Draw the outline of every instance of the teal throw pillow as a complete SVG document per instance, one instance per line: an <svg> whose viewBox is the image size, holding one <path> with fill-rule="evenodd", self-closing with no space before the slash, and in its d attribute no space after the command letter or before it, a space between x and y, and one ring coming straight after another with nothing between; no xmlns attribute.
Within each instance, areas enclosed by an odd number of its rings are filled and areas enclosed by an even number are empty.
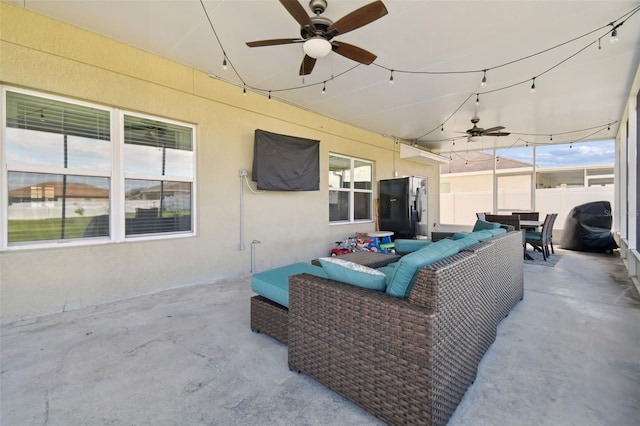
<svg viewBox="0 0 640 426"><path fill-rule="evenodd" d="M386 293L398 297L407 298L412 288L418 269L458 253L461 248L457 242L450 239L443 239L412 253L405 255L398 261L394 271L388 279L388 284L386 288Z"/></svg>
<svg viewBox="0 0 640 426"><path fill-rule="evenodd" d="M382 291L386 290L386 274L375 269L348 261L343 260L338 257L326 257L318 259L320 263L330 279L373 290Z"/></svg>
<svg viewBox="0 0 640 426"><path fill-rule="evenodd" d="M500 224L498 223L481 220L478 219L475 224L473 230L474 231L486 230L491 229L495 229L500 227Z"/></svg>

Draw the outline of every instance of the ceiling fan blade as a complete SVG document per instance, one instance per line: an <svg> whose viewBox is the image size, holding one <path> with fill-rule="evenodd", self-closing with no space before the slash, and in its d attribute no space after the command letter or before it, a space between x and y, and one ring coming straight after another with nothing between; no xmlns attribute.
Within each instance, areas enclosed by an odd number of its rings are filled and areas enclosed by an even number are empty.
<svg viewBox="0 0 640 426"><path fill-rule="evenodd" d="M314 24L303 7L298 0L280 0L280 2L294 19L299 23L301 27L309 27L315 30L316 28Z"/></svg>
<svg viewBox="0 0 640 426"><path fill-rule="evenodd" d="M483 133L492 132L499 131L505 128L504 126L497 126L495 127L494 127L486 129L483 130Z"/></svg>
<svg viewBox="0 0 640 426"><path fill-rule="evenodd" d="M301 64L300 68L299 75L309 75L312 71L315 65L316 61L316 59L311 57L307 55L305 55Z"/></svg>
<svg viewBox="0 0 640 426"><path fill-rule="evenodd" d="M382 17L388 13L387 9L380 0L368 4L348 14L334 23L327 29L327 33L335 35L340 34L344 34L359 28L372 22Z"/></svg>
<svg viewBox="0 0 640 426"><path fill-rule="evenodd" d="M347 43L334 41L332 44L334 52L354 61L364 64L368 65L372 63L377 57L377 56L363 49L353 45Z"/></svg>
<svg viewBox="0 0 640 426"><path fill-rule="evenodd" d="M264 40L249 42L245 43L250 47L256 47L269 46L296 43L304 42L304 39L272 39L268 40Z"/></svg>
<svg viewBox="0 0 640 426"><path fill-rule="evenodd" d="M508 132L492 132L488 133L484 132L483 135L486 136L507 136L511 134Z"/></svg>

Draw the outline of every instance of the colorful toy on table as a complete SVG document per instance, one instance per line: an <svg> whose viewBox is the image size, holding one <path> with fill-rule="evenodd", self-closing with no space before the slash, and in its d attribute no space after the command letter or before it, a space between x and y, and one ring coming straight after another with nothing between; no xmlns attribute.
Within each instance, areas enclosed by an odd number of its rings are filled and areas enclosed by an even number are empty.
<svg viewBox="0 0 640 426"><path fill-rule="evenodd" d="M342 241L335 243L338 245L330 250L330 256L338 256L342 254L359 251L370 251L375 252L380 250L375 246L375 241L371 239L365 238L367 234L365 233L357 233L355 236L349 237Z"/></svg>

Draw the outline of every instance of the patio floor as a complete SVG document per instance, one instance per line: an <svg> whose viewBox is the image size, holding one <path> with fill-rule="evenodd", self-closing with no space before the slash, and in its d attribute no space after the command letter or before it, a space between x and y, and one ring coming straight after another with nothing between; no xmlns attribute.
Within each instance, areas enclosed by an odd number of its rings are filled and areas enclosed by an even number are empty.
<svg viewBox="0 0 640 426"><path fill-rule="evenodd" d="M249 326L250 275L231 280L172 290L1 326L0 425L374 425L383 423L305 375L288 371L286 347L265 335L251 332ZM525 264L525 297L499 326L498 337L481 362L476 380L450 420L449 425L638 425L640 418L640 299L617 254L591 254L557 250L561 258L554 267Z"/></svg>

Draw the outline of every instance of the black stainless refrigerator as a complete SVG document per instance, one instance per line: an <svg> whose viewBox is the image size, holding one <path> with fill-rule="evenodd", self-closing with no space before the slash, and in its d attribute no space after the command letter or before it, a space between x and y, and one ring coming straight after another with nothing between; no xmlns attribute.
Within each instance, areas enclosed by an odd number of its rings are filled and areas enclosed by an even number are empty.
<svg viewBox="0 0 640 426"><path fill-rule="evenodd" d="M428 223L427 216L427 183L426 178L409 177L380 180L379 185L379 231L394 231L394 238L416 238L419 223Z"/></svg>

